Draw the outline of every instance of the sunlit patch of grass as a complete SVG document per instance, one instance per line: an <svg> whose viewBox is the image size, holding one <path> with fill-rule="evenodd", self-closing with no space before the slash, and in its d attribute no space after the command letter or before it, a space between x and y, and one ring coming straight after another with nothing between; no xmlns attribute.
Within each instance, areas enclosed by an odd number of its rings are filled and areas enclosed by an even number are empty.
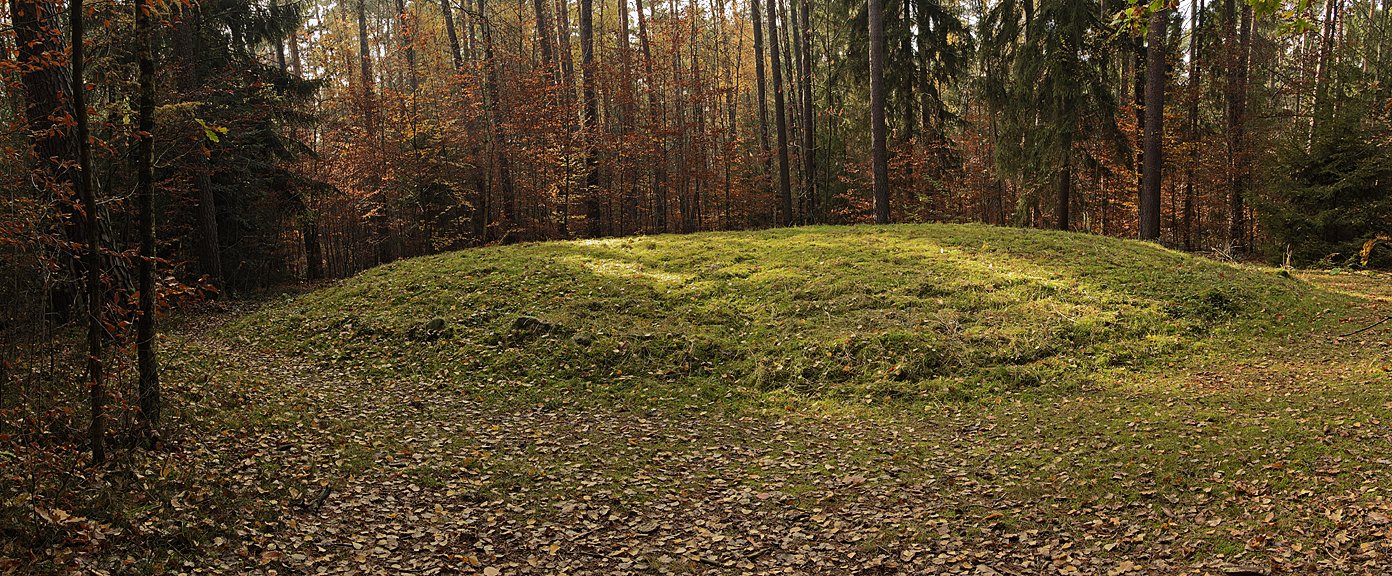
<svg viewBox="0 0 1392 576"><path fill-rule="evenodd" d="M1336 338L1383 317L1392 282L1360 274L1281 274L1275 269L1215 262L1143 243L1073 234L970 226L822 227L520 245L439 255L383 266L323 290L277 303L227 328L224 335L247 346L302 356L362 380L360 404L368 404L379 384L427 383L488 410L645 413L677 422L688 416L814 422L829 429L905 431L892 453L842 440L832 442L831 459L871 472L911 461L889 481L905 487L928 482L961 508L944 508L942 521L969 524L960 535L1032 530L1081 530L1094 520L1122 518L1155 534L1183 534L1177 556L1186 560L1253 553L1234 533L1274 532L1287 541L1316 545L1322 507L1369 501L1392 488L1380 470L1392 405L1385 332L1368 332L1368 342ZM595 437L563 455L470 459L458 465L487 477L467 492L472 498L557 500L573 494L551 476L567 465L596 469L608 488L622 487L658 452L691 453L689 441ZM846 474L828 462L794 473L750 460L729 471L789 496L788 504L807 508L848 505L857 488L831 494L812 489ZM394 446L347 444L336 455L349 473L383 466L376 457ZM376 434L404 423L362 419L325 427L325 434ZM405 473L426 489L447 481L443 469L422 468ZM301 423L252 410L248 426L289 426ZM436 319L447 329L423 338ZM477 448L459 439L451 448L466 452ZM940 526L916 536L936 541Z"/></svg>
<svg viewBox="0 0 1392 576"><path fill-rule="evenodd" d="M970 401L1018 393L1047 398L1104 385L1149 385L1138 373L1159 373L1169 363L1221 354L1251 356L1230 343L1312 329L1312 311L1347 307L1354 298L1264 269L1218 263L1138 242L1078 235L974 226L920 225L881 227L826 227L534 244L444 254L383 266L324 290L284 302L231 327L268 345L385 378L461 370L487 382L528 382L525 388L502 384L475 391L500 401L540 402L572 394L586 400L689 404L694 401L745 404L775 392L807 402L825 398L845 402ZM417 336L436 318L447 327L446 337L427 341ZM531 317L540 320L535 329L518 328Z"/></svg>

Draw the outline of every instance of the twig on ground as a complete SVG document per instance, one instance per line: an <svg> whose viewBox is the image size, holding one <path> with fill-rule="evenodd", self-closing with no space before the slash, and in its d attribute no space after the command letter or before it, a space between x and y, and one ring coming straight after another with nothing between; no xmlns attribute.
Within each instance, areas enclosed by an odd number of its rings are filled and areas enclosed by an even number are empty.
<svg viewBox="0 0 1392 576"><path fill-rule="evenodd" d="M1356 331L1338 336L1340 338L1345 338L1357 335L1373 329L1387 322L1392 319L1392 316L1387 316L1370 325Z"/></svg>

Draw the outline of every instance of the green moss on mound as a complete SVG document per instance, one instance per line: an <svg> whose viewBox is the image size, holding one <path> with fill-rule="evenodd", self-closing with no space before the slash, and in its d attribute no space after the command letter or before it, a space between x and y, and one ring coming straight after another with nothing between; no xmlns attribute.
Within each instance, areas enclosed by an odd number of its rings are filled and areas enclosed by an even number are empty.
<svg viewBox="0 0 1392 576"><path fill-rule="evenodd" d="M1271 270L1219 263L1148 244L1086 235L968 225L907 225L882 227L821 227L529 244L435 255L380 267L338 284L270 307L230 328L271 347L354 369L368 378L428 378L463 384L497 399L609 398L681 403L797 397L855 401L968 399L1005 394L1064 394L1157 372L1159 367L1205 355L1236 353L1237 343L1310 329L1315 313L1349 300Z"/></svg>

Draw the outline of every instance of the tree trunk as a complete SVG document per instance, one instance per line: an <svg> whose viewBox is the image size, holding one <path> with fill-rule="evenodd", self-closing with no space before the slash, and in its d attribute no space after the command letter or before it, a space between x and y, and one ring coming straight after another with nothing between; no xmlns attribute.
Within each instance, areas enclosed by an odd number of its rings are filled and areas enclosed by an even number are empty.
<svg viewBox="0 0 1392 576"><path fill-rule="evenodd" d="M375 150L379 141L374 84L375 78L373 71L364 0L358 0L356 4L360 73L362 100L361 104L366 138L370 142L369 146ZM375 264L384 264L393 260L390 235L390 222L387 216L388 204L386 193L382 188L379 176L369 176L368 188L372 191L374 206L373 215L369 217L375 236Z"/></svg>
<svg viewBox="0 0 1392 576"><path fill-rule="evenodd" d="M885 112L884 74L885 48L885 36L883 26L883 0L868 0L870 92L871 103L872 137L873 190L875 221L879 224L887 224L890 220L887 155L887 132Z"/></svg>
<svg viewBox="0 0 1392 576"><path fill-rule="evenodd" d="M554 67L553 56L553 51L551 43L551 27L548 22L545 9L546 0L533 0L533 6L537 24L537 33L536 38L541 51L544 66L548 73L553 84L558 84L557 71Z"/></svg>
<svg viewBox="0 0 1392 576"><path fill-rule="evenodd" d="M622 0L623 4L617 11L618 19L617 45L621 70L619 131L621 141L627 141L628 136L634 132L634 118L636 114L634 105L632 59L629 35L630 31L630 14L626 0ZM637 230L636 225L639 209L639 193L635 169L630 168L631 162L623 161L623 175L628 180L623 199L621 215L622 221L619 234L627 234Z"/></svg>
<svg viewBox="0 0 1392 576"><path fill-rule="evenodd" d="M53 120L69 116L71 109L70 87L71 81L67 67L55 64L66 52L55 3L39 0L10 0L10 10L15 36L17 62L24 94L24 110L27 130L31 139L34 167L39 177L38 192L49 196L63 225L64 238L69 242L79 244L86 238L85 219L67 194L75 189L72 165L77 156L75 135ZM76 257L64 250L58 255L66 278L55 285L49 296L52 312L64 319L82 304L78 302L82 270Z"/></svg>
<svg viewBox="0 0 1392 576"><path fill-rule="evenodd" d="M563 100L570 114L574 112L569 108L574 98L574 74L572 52L570 40L569 0L558 0L557 11L557 32L561 77L560 83L565 87Z"/></svg>
<svg viewBox="0 0 1392 576"><path fill-rule="evenodd" d="M1062 151L1062 157L1057 176L1057 192L1056 225L1058 230L1066 231L1070 230L1071 219L1070 217L1072 182L1071 145Z"/></svg>
<svg viewBox="0 0 1392 576"><path fill-rule="evenodd" d="M750 0L750 7L754 41L756 82L756 102L759 127L759 143L764 176L771 175L772 171L768 125L764 45L762 25L762 15L760 11L760 0Z"/></svg>
<svg viewBox="0 0 1392 576"><path fill-rule="evenodd" d="M412 93L416 93L419 88L419 81L416 66L416 57L414 48L415 38L415 28L412 14L407 11L404 0L396 0L399 28L398 32L399 42L406 56L407 61L409 85Z"/></svg>
<svg viewBox="0 0 1392 576"><path fill-rule="evenodd" d="M1190 61L1189 81L1188 138L1190 146L1190 157L1186 169L1186 175L1182 240L1185 250L1192 251L1195 245L1193 235L1194 231L1195 193L1194 181L1197 166L1199 162L1198 119L1201 90L1201 73L1199 48L1203 23L1202 16L1205 6L1200 0L1191 0L1191 31L1189 51Z"/></svg>
<svg viewBox="0 0 1392 576"><path fill-rule="evenodd" d="M1147 67L1145 97L1144 166L1143 172L1144 186L1139 209L1139 235L1142 240L1156 241L1160 240L1161 214L1161 196L1163 161L1163 121L1166 78L1166 43L1168 16L1168 9L1152 12L1147 36Z"/></svg>
<svg viewBox="0 0 1392 576"><path fill-rule="evenodd" d="M920 131L925 133L933 129L934 119L929 93L930 61L928 57L928 36L926 32L931 24L922 4L923 0L916 0L920 3L916 5L917 49L917 62L919 68L915 74L918 83L920 104ZM938 135L934 133L934 140L938 139Z"/></svg>
<svg viewBox="0 0 1392 576"><path fill-rule="evenodd" d="M199 126L190 130L188 137L193 158L190 162L191 182L197 204L195 243L199 270L214 287L221 288L224 280L220 252L220 237L216 203L211 180L211 153L205 133ZM197 38L198 26L194 19L198 17L198 9L194 9L174 28L172 39L172 47L177 69L176 84L183 101L196 101L202 80L198 68L200 42Z"/></svg>
<svg viewBox="0 0 1392 576"><path fill-rule="evenodd" d="M777 150L779 166L778 213L775 220L782 225L791 225L793 221L788 142L788 133L784 86L780 54L778 30L778 13L776 0L766 0L768 9L769 48L771 53L772 81L774 85L776 125Z"/></svg>
<svg viewBox="0 0 1392 576"><path fill-rule="evenodd" d="M356 5L356 13L358 32L360 66L365 129L370 139L376 132L374 81L369 40L368 35L364 0L357 0Z"/></svg>
<svg viewBox="0 0 1392 576"><path fill-rule="evenodd" d="M647 29L647 18L641 0L635 0L635 6L638 19L640 46L643 54L651 124L650 130L653 138L654 187L653 191L654 203L654 229L659 232L667 232L668 192L668 181L667 154L665 142L663 112L659 102L649 37Z"/></svg>
<svg viewBox="0 0 1392 576"><path fill-rule="evenodd" d="M809 0L802 0L801 26L803 50L802 97L804 122L803 139L803 149L804 193L807 203L807 210L803 217L805 222L812 223L816 221L820 206L815 180L816 168L816 145L815 132L816 122L813 98L813 81L811 21L810 13L813 8Z"/></svg>
<svg viewBox="0 0 1392 576"><path fill-rule="evenodd" d="M1332 63L1331 56L1335 39L1335 31L1339 8L1344 0L1325 0L1324 17L1322 23L1318 58L1316 63L1315 90L1312 112L1312 118L1309 139L1312 144L1320 128L1321 121L1328 115L1328 87L1330 68Z"/></svg>
<svg viewBox="0 0 1392 576"><path fill-rule="evenodd" d="M902 138L904 142L909 142L914 138L916 123L915 99L913 93L915 86L915 74L903 74L901 79L902 103L903 107L901 111L903 128ZM912 0L899 0L903 11L900 15L901 25L905 30L900 39L900 51L906 62L913 62Z"/></svg>
<svg viewBox="0 0 1392 576"><path fill-rule="evenodd" d="M593 0L580 0L579 9L579 19L581 50L582 94L583 101L582 120L582 134L584 141L585 190L583 195L586 208L587 234L590 238L602 235L601 205L597 160L595 156L595 142L598 137L598 107L595 85L595 70L593 36Z"/></svg>
<svg viewBox="0 0 1392 576"><path fill-rule="evenodd" d="M134 6L138 67L138 107L136 165L136 187L137 225L140 241L138 272L138 302L139 314L137 322L138 403L141 426L153 447L159 436L161 404L158 363L156 353L156 292L154 268L156 261L156 237L154 219L154 145L155 75L151 44L152 29L150 0L138 0Z"/></svg>
<svg viewBox="0 0 1392 576"><path fill-rule="evenodd" d="M102 356L103 324L103 309L99 223L99 208L92 185L89 129L84 78L85 56L84 0L69 0L69 18L71 77L71 94L77 143L78 173L75 179L76 191L85 216L86 245L83 249L82 264L85 275L86 313L88 317L86 338L88 351L87 370L90 411L89 440L94 462L103 463L106 457L105 445L106 425L105 405L107 400Z"/></svg>
<svg viewBox="0 0 1392 576"><path fill-rule="evenodd" d="M509 229L502 233L506 237L510 229L518 224L518 209L507 146L507 135L504 127L503 108L500 101L500 92L496 56L492 33L492 25L487 15L486 0L478 0L478 15L481 21L484 56L486 107L493 137L493 153L499 176L499 186L504 215L505 224ZM488 219L485 200L485 231Z"/></svg>
<svg viewBox="0 0 1392 576"><path fill-rule="evenodd" d="M450 0L440 0L441 9L447 36L450 48L453 66L456 72L462 70L463 66L463 60L460 41L454 22L453 10L450 4Z"/></svg>
<svg viewBox="0 0 1392 576"><path fill-rule="evenodd" d="M1246 158L1245 117L1248 58L1250 39L1251 9L1244 5L1239 24L1236 12L1235 0L1224 0L1225 42L1227 49L1227 75L1225 88L1227 103L1226 119L1227 125L1227 175L1229 187L1229 239L1238 251L1244 250L1245 213L1244 198L1247 181L1246 168Z"/></svg>
<svg viewBox="0 0 1392 576"><path fill-rule="evenodd" d="M1137 130L1136 136L1137 144L1135 149L1134 166L1136 173L1135 190L1138 207L1144 194L1145 180L1145 132L1147 117L1145 111L1145 96L1146 84L1145 77L1148 66L1144 37L1135 40L1133 45L1132 84L1132 99Z"/></svg>

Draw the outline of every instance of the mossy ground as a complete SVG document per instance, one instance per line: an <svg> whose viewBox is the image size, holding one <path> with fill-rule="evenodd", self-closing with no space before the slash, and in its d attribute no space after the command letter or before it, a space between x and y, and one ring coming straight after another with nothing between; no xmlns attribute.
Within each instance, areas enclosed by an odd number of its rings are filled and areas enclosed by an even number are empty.
<svg viewBox="0 0 1392 576"><path fill-rule="evenodd" d="M540 401L570 394L603 401L654 401L677 406L715 402L724 406L813 401L883 403L979 399L1021 394L1054 398L1144 378L1173 380L1172 362L1235 361L1262 355L1252 347L1307 333L1324 333L1354 299L1266 269L1231 266L1141 243L1078 235L972 226L837 227L536 244L439 255L380 267L341 284L272 308L232 328L267 345L382 378L409 376L498 383L479 391L508 400Z"/></svg>
<svg viewBox="0 0 1392 576"><path fill-rule="evenodd" d="M1359 573L1383 565L1392 478L1385 472L1392 410L1386 331L1339 338L1390 313L1392 290L1385 276L1297 272L1211 261L1144 243L1072 234L972 226L927 226L825 227L519 245L432 256L384 266L315 292L271 304L217 333L239 353L299 358L336 374L331 401L343 415L364 409L350 429L331 431L343 473L408 480L448 504L461 495L509 507L530 522L557 522L550 505L603 492L640 527L667 490L688 496L752 488L782 507L750 515L801 512L833 522L877 514L909 527L876 533L856 549L897 551L906 571L924 550L975 558L1027 570L1076 564L1096 573L1122 573L1132 559L1154 573L1254 560L1302 573ZM726 567L787 565L789 558L735 556ZM381 460L413 453L415 465L397 474ZM630 487L668 476L669 486L634 492ZM673 460L687 467L677 474L659 463ZM850 492L858 507L834 505ZM531 440L478 439L513 434Z"/></svg>

